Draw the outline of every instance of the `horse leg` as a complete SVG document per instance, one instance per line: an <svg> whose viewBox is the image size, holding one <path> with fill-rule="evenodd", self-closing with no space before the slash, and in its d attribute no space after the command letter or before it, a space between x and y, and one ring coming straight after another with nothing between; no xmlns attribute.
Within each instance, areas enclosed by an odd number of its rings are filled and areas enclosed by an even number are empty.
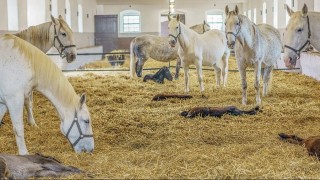
<svg viewBox="0 0 320 180"><path fill-rule="evenodd" d="M7 105L10 115L11 120L13 125L13 130L15 134L17 146L18 146L19 155L24 155L28 154L28 151L25 143L24 134L23 115L23 111L24 97L22 93L21 94L17 94L17 95L7 100Z"/></svg>
<svg viewBox="0 0 320 180"><path fill-rule="evenodd" d="M245 66L238 66L240 74L240 76L242 84L242 104L245 105L247 104L247 87L246 74L246 70Z"/></svg>
<svg viewBox="0 0 320 180"><path fill-rule="evenodd" d="M256 104L259 105L261 104L260 91L260 85L261 69L261 62L258 61L254 66L255 66L254 69L255 79L255 83L254 85L256 93Z"/></svg>
<svg viewBox="0 0 320 180"><path fill-rule="evenodd" d="M228 62L230 54L230 52L228 49L224 54L222 58L222 65L223 63L222 71L222 75L223 85L225 88L227 84L228 74Z"/></svg>
<svg viewBox="0 0 320 180"><path fill-rule="evenodd" d="M37 126L34 119L32 110L33 106L33 95L32 91L31 91L29 96L25 98L25 106L27 111L28 117L28 119L27 120L29 125L33 126Z"/></svg>
<svg viewBox="0 0 320 180"><path fill-rule="evenodd" d="M263 74L263 82L264 82L263 86L263 90L262 94L263 98L265 96L267 96L269 90L272 83L271 81L273 66L269 66L271 67L266 67Z"/></svg>
<svg viewBox="0 0 320 180"><path fill-rule="evenodd" d="M215 64L216 65L213 65L215 73L216 81L216 87L218 87L219 89L221 82L221 78L222 72L220 68Z"/></svg>
<svg viewBox="0 0 320 180"><path fill-rule="evenodd" d="M189 65L184 64L183 66L185 79L185 92L188 93L189 93Z"/></svg>
<svg viewBox="0 0 320 180"><path fill-rule="evenodd" d="M198 63L201 62L202 61L198 61L198 62L197 64L196 62L196 67L198 76L198 80L200 87L200 91L203 96L205 94L203 94L204 92L204 88L203 79L202 68L202 64Z"/></svg>
<svg viewBox="0 0 320 180"><path fill-rule="evenodd" d="M5 104L1 104L0 102L0 127L2 123L2 121L4 116L7 111L7 106Z"/></svg>
<svg viewBox="0 0 320 180"><path fill-rule="evenodd" d="M176 61L176 73L174 78L175 78L176 81L179 77L179 73L181 65L181 61L179 57L178 57Z"/></svg>

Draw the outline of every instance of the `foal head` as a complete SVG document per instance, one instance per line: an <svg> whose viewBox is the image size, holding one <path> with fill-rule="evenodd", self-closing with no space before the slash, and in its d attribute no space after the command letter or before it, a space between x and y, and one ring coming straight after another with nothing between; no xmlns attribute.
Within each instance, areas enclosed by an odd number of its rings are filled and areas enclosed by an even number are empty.
<svg viewBox="0 0 320 180"><path fill-rule="evenodd" d="M168 67L163 67L163 70L164 76L167 80L172 81L173 79L173 78Z"/></svg>
<svg viewBox="0 0 320 180"><path fill-rule="evenodd" d="M287 6L287 11L290 16L290 19L285 31L284 40L285 47L284 50L284 57L285 65L289 68L294 68L296 64L297 59L301 58L300 57L300 52L307 48L310 43L310 38L311 34L308 13L308 9L305 3L304 6L301 12L295 12Z"/></svg>
<svg viewBox="0 0 320 180"><path fill-rule="evenodd" d="M169 16L168 15L169 22L168 26L169 36L169 40L168 40L170 45L172 46L170 47L175 47L179 37L181 34L180 18L179 13L176 18L172 18Z"/></svg>
<svg viewBox="0 0 320 180"><path fill-rule="evenodd" d="M69 63L73 62L76 58L76 54L77 54L75 45L74 40L73 33L71 29L68 25L64 20L61 15L60 15L58 19L56 19L52 16L51 15L52 22L54 26L54 38L53 45L59 52L62 57L66 57L67 62Z"/></svg>
<svg viewBox="0 0 320 180"><path fill-rule="evenodd" d="M229 7L227 5L225 9L226 17L225 26L225 30L228 42L227 40L228 48L233 49L238 35L241 29L241 21L238 15L239 15L239 11L238 6L236 6L234 11L229 11Z"/></svg>

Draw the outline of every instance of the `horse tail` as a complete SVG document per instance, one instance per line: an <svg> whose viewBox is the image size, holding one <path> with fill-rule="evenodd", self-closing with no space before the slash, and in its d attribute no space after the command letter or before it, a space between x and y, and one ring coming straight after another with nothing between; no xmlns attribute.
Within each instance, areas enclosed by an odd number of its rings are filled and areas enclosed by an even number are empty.
<svg viewBox="0 0 320 180"><path fill-rule="evenodd" d="M135 71L136 69L135 58L134 47L135 43L135 39L133 39L130 44L130 74L131 78L134 78Z"/></svg>
<svg viewBox="0 0 320 180"><path fill-rule="evenodd" d="M302 145L304 141L305 140L295 135L288 135L284 133L280 133L279 136L280 140L283 140L288 142L294 144Z"/></svg>
<svg viewBox="0 0 320 180"><path fill-rule="evenodd" d="M228 63L230 55L230 50L226 45L225 51L222 58L223 63L222 72L226 73L225 74L224 77L221 78L223 78L224 86L226 86L228 77Z"/></svg>

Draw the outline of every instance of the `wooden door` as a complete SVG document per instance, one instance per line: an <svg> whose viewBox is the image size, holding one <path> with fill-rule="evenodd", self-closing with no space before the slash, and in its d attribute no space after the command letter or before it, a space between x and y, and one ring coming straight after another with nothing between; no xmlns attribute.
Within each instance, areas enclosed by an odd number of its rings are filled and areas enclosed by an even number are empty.
<svg viewBox="0 0 320 180"><path fill-rule="evenodd" d="M102 45L103 47L103 51L105 52L109 52L113 50L119 48L117 47L118 35L118 15L95 15L95 45Z"/></svg>

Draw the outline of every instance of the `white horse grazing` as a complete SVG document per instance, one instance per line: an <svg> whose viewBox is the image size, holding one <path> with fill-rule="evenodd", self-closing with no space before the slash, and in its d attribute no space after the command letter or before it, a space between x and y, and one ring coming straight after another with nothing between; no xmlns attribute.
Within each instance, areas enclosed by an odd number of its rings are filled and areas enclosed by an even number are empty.
<svg viewBox="0 0 320 180"><path fill-rule="evenodd" d="M228 60L230 52L227 46L227 41L224 32L217 30L211 30L201 35L196 33L184 25L183 23L179 22L179 15L177 15L177 18L169 18L170 21L168 25L169 33L169 44L173 47L175 47L178 41L180 46L178 52L179 56L181 60L185 75L185 92L188 93L189 91L189 66L193 64L196 66L197 71L198 75L198 79L200 86L200 91L203 96L204 90L202 68L203 65L208 66L213 66L215 70L216 76L216 82L217 86L220 86L220 79L222 76L223 86L226 86L227 81L228 65Z"/></svg>
<svg viewBox="0 0 320 180"><path fill-rule="evenodd" d="M320 26L320 12L308 12L308 7L304 4L302 11L295 12L287 6L287 11L290 16L290 19L285 32L284 37L284 42L285 46L284 53L284 59L286 67L290 68L294 68L296 64L296 60L300 58L300 53L310 45L314 46L318 50L320 50L320 32L319 34Z"/></svg>
<svg viewBox="0 0 320 180"><path fill-rule="evenodd" d="M47 22L36 26L32 26L27 29L20 32L15 35L27 41L32 44L38 48L43 52L46 53L53 47L57 49L63 59L65 56L68 63L73 62L76 58L76 47L74 44L73 32L68 25L63 19L62 16L59 16L59 19L56 19L51 15L52 22ZM28 123L31 125L36 125L32 111L33 101L32 93L30 93L30 96L26 97L25 101L25 105L28 115ZM4 117L0 116L0 120Z"/></svg>
<svg viewBox="0 0 320 180"><path fill-rule="evenodd" d="M167 42L167 37L163 37L152 35L143 35L138 37L137 37L131 41L130 48L130 75L133 79L135 71L138 77L142 77L142 71L144 63L150 58L159 61L164 62L168 62L176 59L176 70L175 79L178 79L181 62L178 55L178 45L174 48L170 48ZM189 28L200 34L210 30L210 25L204 21L202 24L195 25Z"/></svg>
<svg viewBox="0 0 320 180"><path fill-rule="evenodd" d="M29 96L33 89L37 90L47 97L53 104L57 110L61 120L61 124L60 128L62 133L69 141L76 152L86 151L91 152L94 148L94 142L91 124L90 115L86 105L86 98L85 94L78 96L69 82L58 67L41 51L27 42L13 35L5 35L0 38L0 117L9 109L10 117L12 122L18 148L20 155L28 154L24 138L23 111L24 99Z"/></svg>
<svg viewBox="0 0 320 180"><path fill-rule="evenodd" d="M277 59L280 59L281 53L281 45L280 34L278 30L271 26L266 24L261 25L257 25L252 22L245 16L239 15L239 11L237 5L234 11L229 12L228 6L226 6L225 12L227 16L225 24L226 24L226 31L228 42L228 46L231 48L235 48L235 54L240 75L242 83L242 104L245 105L247 104L247 92L246 69L249 65L254 67L255 84L254 84L256 92L256 104L261 104L260 91L260 77L262 74L263 82L263 96L267 95L268 91L268 86L270 82L270 78Z"/></svg>

